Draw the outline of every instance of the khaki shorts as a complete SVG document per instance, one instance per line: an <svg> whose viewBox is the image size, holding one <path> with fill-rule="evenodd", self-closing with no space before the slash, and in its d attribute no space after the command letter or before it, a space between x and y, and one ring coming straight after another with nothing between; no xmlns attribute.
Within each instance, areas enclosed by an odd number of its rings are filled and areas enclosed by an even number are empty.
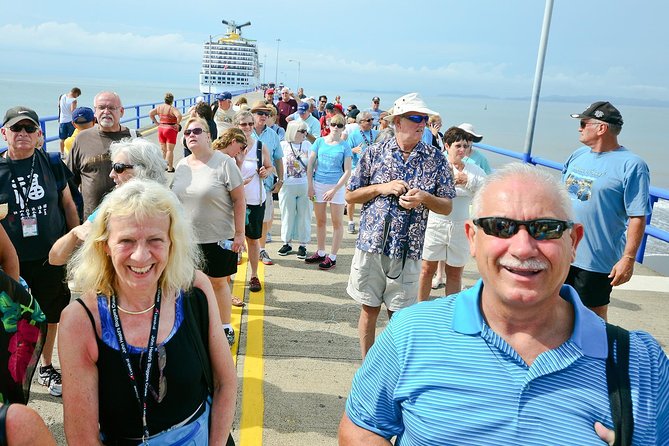
<svg viewBox="0 0 669 446"><path fill-rule="evenodd" d="M465 266L470 257L469 246L464 227L464 221L454 221L439 219L430 219L426 230L422 255L423 260L434 261L446 261L447 264L454 267L461 267Z"/></svg>
<svg viewBox="0 0 669 446"><path fill-rule="evenodd" d="M380 307L383 302L389 311L396 311L414 304L417 298L418 282L421 266L421 260L406 259L404 268L398 278L392 280L386 276L381 264L382 255L369 253L355 248L347 289L347 293L358 303L372 307ZM398 271L388 274L392 277L396 276L401 266L401 259L391 260L392 269ZM386 255L385 262L390 260Z"/></svg>

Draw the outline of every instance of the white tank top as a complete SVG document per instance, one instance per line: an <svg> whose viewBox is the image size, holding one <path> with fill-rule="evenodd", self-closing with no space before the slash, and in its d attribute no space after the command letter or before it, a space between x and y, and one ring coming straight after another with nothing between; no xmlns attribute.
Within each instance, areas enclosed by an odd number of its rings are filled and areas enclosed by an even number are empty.
<svg viewBox="0 0 669 446"><path fill-rule="evenodd" d="M252 142L244 159L241 169L242 177L245 181L251 177L251 181L245 185L245 193L246 203L252 205L260 205L265 201L266 197L265 187L260 179L257 171L258 169L258 162L256 154L257 150L257 143L255 138L251 138Z"/></svg>

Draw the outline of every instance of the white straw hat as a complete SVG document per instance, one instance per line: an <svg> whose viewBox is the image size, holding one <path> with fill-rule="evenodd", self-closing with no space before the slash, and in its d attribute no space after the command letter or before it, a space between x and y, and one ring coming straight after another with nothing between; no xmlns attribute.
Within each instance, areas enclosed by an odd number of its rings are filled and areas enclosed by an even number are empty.
<svg viewBox="0 0 669 446"><path fill-rule="evenodd" d="M410 112L423 113L430 115L435 115L439 113L428 108L423 100L418 93L410 93L397 99L394 103L392 108L388 111L389 115L384 118L390 122L394 116L399 116Z"/></svg>

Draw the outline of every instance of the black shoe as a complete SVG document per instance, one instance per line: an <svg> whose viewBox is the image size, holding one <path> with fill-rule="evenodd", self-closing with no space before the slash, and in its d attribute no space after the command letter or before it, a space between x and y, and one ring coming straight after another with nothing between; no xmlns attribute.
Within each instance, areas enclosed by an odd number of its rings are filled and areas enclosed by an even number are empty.
<svg viewBox="0 0 669 446"><path fill-rule="evenodd" d="M306 257L306 247L304 246L299 246L298 249L297 254L297 258L300 259L305 259Z"/></svg>
<svg viewBox="0 0 669 446"><path fill-rule="evenodd" d="M318 255L318 252L314 252L311 256L305 258L305 262L309 264L319 263L323 261L324 260L326 256L322 256Z"/></svg>
<svg viewBox="0 0 669 446"><path fill-rule="evenodd" d="M282 256L285 256L289 254L292 250L292 246L288 244L284 244L278 251L278 254Z"/></svg>

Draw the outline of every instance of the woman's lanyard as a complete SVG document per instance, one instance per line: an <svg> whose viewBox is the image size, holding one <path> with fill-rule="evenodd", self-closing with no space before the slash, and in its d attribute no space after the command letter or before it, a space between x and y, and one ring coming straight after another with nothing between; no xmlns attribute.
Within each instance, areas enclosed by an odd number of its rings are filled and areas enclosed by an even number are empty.
<svg viewBox="0 0 669 446"><path fill-rule="evenodd" d="M302 142L301 142L298 149L298 152L296 153L292 143L289 143L291 148L291 150L296 160L302 165L306 173L306 167L305 163L301 160L301 154L302 154L301 150Z"/></svg>
<svg viewBox="0 0 669 446"><path fill-rule="evenodd" d="M362 130L360 130L360 132L365 143L368 148L371 144L372 146L372 133L371 129L369 132L370 134L369 137L370 135L369 141Z"/></svg>
<svg viewBox="0 0 669 446"><path fill-rule="evenodd" d="M161 299L161 290L159 286L155 296L155 304L149 338L147 348L147 363L144 375L143 392L142 397L140 397L139 387L130 360L127 344L123 332L120 321L116 296L112 295L110 301L110 310L112 317L116 336L119 346L121 355L125 364L137 400L140 406L142 413L142 420L143 430L142 441L145 445L146 439L150 437L147 420L147 397L149 389L149 380L157 343L157 336L159 324L160 305Z"/></svg>

